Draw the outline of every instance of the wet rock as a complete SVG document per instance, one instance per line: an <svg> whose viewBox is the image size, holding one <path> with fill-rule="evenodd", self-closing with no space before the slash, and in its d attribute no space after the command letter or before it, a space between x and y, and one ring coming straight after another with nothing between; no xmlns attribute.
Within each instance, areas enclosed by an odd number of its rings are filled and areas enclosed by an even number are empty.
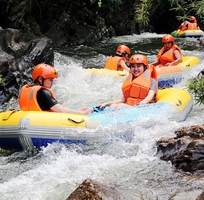
<svg viewBox="0 0 204 200"><path fill-rule="evenodd" d="M195 199L197 200L204 200L204 191L198 196L199 197Z"/></svg>
<svg viewBox="0 0 204 200"><path fill-rule="evenodd" d="M194 126L182 128L178 130L175 132L176 136L176 137L168 139L163 139L159 140L157 144L158 154L162 160L169 161L177 168L189 172L203 172L204 170L204 127L203 125L201 126Z"/></svg>
<svg viewBox="0 0 204 200"><path fill-rule="evenodd" d="M66 200L131 200L152 199L156 199L156 197L151 194L151 198L150 196L149 198L143 194L142 196L138 191L135 191L134 189L134 193L131 189L127 190L120 190L119 188L106 186L94 180L86 179L79 186ZM204 191L201 189L189 189L185 190L177 191L168 199L171 200L184 200L182 199L189 200L204 200Z"/></svg>
<svg viewBox="0 0 204 200"><path fill-rule="evenodd" d="M202 46L204 46L204 38L202 37L203 38L199 38L199 44Z"/></svg>
<svg viewBox="0 0 204 200"><path fill-rule="evenodd" d="M96 181L88 179L87 179L83 181L79 186L66 200L80 200L84 199L89 200L110 200L108 199L116 200L120 200L124 199L124 198L120 196L116 189L104 185Z"/></svg>
<svg viewBox="0 0 204 200"><path fill-rule="evenodd" d="M200 79L204 76L204 70L201 70L197 76L196 78L199 80Z"/></svg>
<svg viewBox="0 0 204 200"><path fill-rule="evenodd" d="M33 34L28 30L24 32L20 31L16 29L7 28L9 29L4 29L0 30L0 105L8 101L13 96L17 97L19 89L22 85L30 81L31 76L31 72L34 66L42 62L53 65L54 59L53 45L51 40L44 36L39 37Z"/></svg>
<svg viewBox="0 0 204 200"><path fill-rule="evenodd" d="M178 192L178 190L174 195L173 194L171 198L168 199L170 200L185 200L183 199L188 200L204 200L203 192L202 192L203 190L196 189L190 190L191 189L187 190L186 190Z"/></svg>

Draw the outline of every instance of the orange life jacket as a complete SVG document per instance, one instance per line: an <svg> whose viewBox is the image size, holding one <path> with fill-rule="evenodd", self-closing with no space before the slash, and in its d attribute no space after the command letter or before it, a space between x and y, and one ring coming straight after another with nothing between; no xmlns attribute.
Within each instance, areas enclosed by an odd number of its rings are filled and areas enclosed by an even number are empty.
<svg viewBox="0 0 204 200"><path fill-rule="evenodd" d="M106 62L105 67L103 68L107 69L119 71L123 71L123 69L119 64L120 61L123 60L126 62L126 58L125 57L115 56L110 56Z"/></svg>
<svg viewBox="0 0 204 200"><path fill-rule="evenodd" d="M194 23L190 22L189 24L188 22L187 30L199 30L198 25L197 27L197 23Z"/></svg>
<svg viewBox="0 0 204 200"><path fill-rule="evenodd" d="M181 53L179 54L182 54L181 50L178 46L174 44L169 50L165 52L165 48L163 47L159 52L157 56L162 66L163 65L164 65L169 62L173 62L175 60L174 51L177 50Z"/></svg>
<svg viewBox="0 0 204 200"><path fill-rule="evenodd" d="M151 87L151 78L153 78L157 81L158 81L157 76L156 70L155 70L154 66L150 65L148 65L148 69L147 69L138 77L133 80L131 79L133 78L132 74L129 75L124 82L122 86L122 90L123 94L126 99L126 104L133 106L138 104L144 99L145 99L148 94Z"/></svg>
<svg viewBox="0 0 204 200"><path fill-rule="evenodd" d="M51 95L56 99L54 92L48 88L41 86L36 86L38 85L32 86L26 84L21 88L18 99L18 102L21 110L26 111L42 111L42 110L39 105L37 101L37 93L40 89L44 89L50 91ZM48 110L51 111L53 110Z"/></svg>
<svg viewBox="0 0 204 200"><path fill-rule="evenodd" d="M187 24L190 24L188 23L190 22L186 21L182 23L180 27L180 30L183 31L187 29L187 26L186 28Z"/></svg>

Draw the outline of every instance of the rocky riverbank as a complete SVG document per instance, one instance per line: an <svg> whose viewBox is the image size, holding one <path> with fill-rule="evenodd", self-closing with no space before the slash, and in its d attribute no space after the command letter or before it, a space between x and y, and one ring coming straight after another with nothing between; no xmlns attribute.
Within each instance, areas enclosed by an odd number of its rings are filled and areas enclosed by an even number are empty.
<svg viewBox="0 0 204 200"><path fill-rule="evenodd" d="M22 85L31 81L31 72L34 66L42 62L53 65L54 59L53 44L50 39L44 36L38 37L29 32L22 32L16 29L2 29L0 32L0 92L0 105L4 104L4 103L9 101L13 97L17 97L19 89Z"/></svg>

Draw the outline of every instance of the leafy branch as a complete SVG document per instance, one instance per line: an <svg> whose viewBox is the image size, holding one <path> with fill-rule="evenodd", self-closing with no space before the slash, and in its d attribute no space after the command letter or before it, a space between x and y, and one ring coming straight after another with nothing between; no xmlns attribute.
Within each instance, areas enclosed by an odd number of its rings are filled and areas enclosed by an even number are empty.
<svg viewBox="0 0 204 200"><path fill-rule="evenodd" d="M147 26L149 25L150 17L149 10L150 10L152 5L151 0L140 0L140 2L139 7L136 3L135 6L135 14L134 21L140 25L141 26Z"/></svg>
<svg viewBox="0 0 204 200"><path fill-rule="evenodd" d="M204 77L203 75L200 79L197 78L195 79L196 78L192 79L194 78L190 79L190 80L188 84L188 91L192 94L193 94L194 97L197 104L204 104Z"/></svg>

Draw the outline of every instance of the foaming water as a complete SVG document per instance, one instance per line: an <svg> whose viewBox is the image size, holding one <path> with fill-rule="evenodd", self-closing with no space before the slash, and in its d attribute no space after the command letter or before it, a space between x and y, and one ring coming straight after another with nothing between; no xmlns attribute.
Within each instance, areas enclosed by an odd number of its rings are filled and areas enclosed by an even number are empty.
<svg viewBox="0 0 204 200"><path fill-rule="evenodd" d="M129 124L134 134L132 141L128 142L118 138L110 138L105 142L91 144L84 146L75 144L71 145L53 144L41 149L39 153L32 157L28 157L22 152L17 152L11 155L0 156L0 200L14 199L21 200L42 200L51 199L64 200L74 191L82 181L88 178L96 180L104 184L116 187L121 194L124 195L126 200L149 199L169 199L177 193L180 192L203 188L203 182L202 177L190 176L174 169L170 162L165 162L160 160L157 154L156 142L163 137L170 138L175 136L174 132L179 128L187 126L203 124L204 112L204 106L194 105L193 109L186 120L182 122L169 121L165 116L151 116L142 118L138 121ZM97 105L103 102L120 98L123 79L118 79L111 76L90 76L89 71L85 68L102 68L110 52L120 43L126 43L130 45L132 53L145 52L149 60L154 60L156 54L161 46L161 35L146 33L139 36L138 35L124 36L111 39L108 44L104 43L99 44L95 47L80 46L76 47L71 47L67 50L56 51L54 65L59 73L59 78L55 80L53 89L60 103L71 108L76 107L93 105ZM193 55L198 57L201 61L196 67L186 72L183 82L174 87L185 88L189 78L194 77L203 69L204 56L200 49L195 45L197 41L193 40L188 41L175 39L184 48L183 55ZM10 108L19 108L15 99L8 103ZM102 130L103 132L110 131L110 127ZM113 128L112 131L118 131Z"/></svg>
<svg viewBox="0 0 204 200"><path fill-rule="evenodd" d="M113 100L120 97L122 95L120 89L118 90L121 86L123 79L117 79L110 76L90 76L90 71L83 68L82 63L78 62L72 62L72 58L56 53L55 56L56 57L55 62L55 67L59 73L59 77L56 81L56 84L53 88L57 96L60 96L60 100L65 106L72 107L76 107L92 105L99 104L105 101ZM64 63L61 63L63 59Z"/></svg>

